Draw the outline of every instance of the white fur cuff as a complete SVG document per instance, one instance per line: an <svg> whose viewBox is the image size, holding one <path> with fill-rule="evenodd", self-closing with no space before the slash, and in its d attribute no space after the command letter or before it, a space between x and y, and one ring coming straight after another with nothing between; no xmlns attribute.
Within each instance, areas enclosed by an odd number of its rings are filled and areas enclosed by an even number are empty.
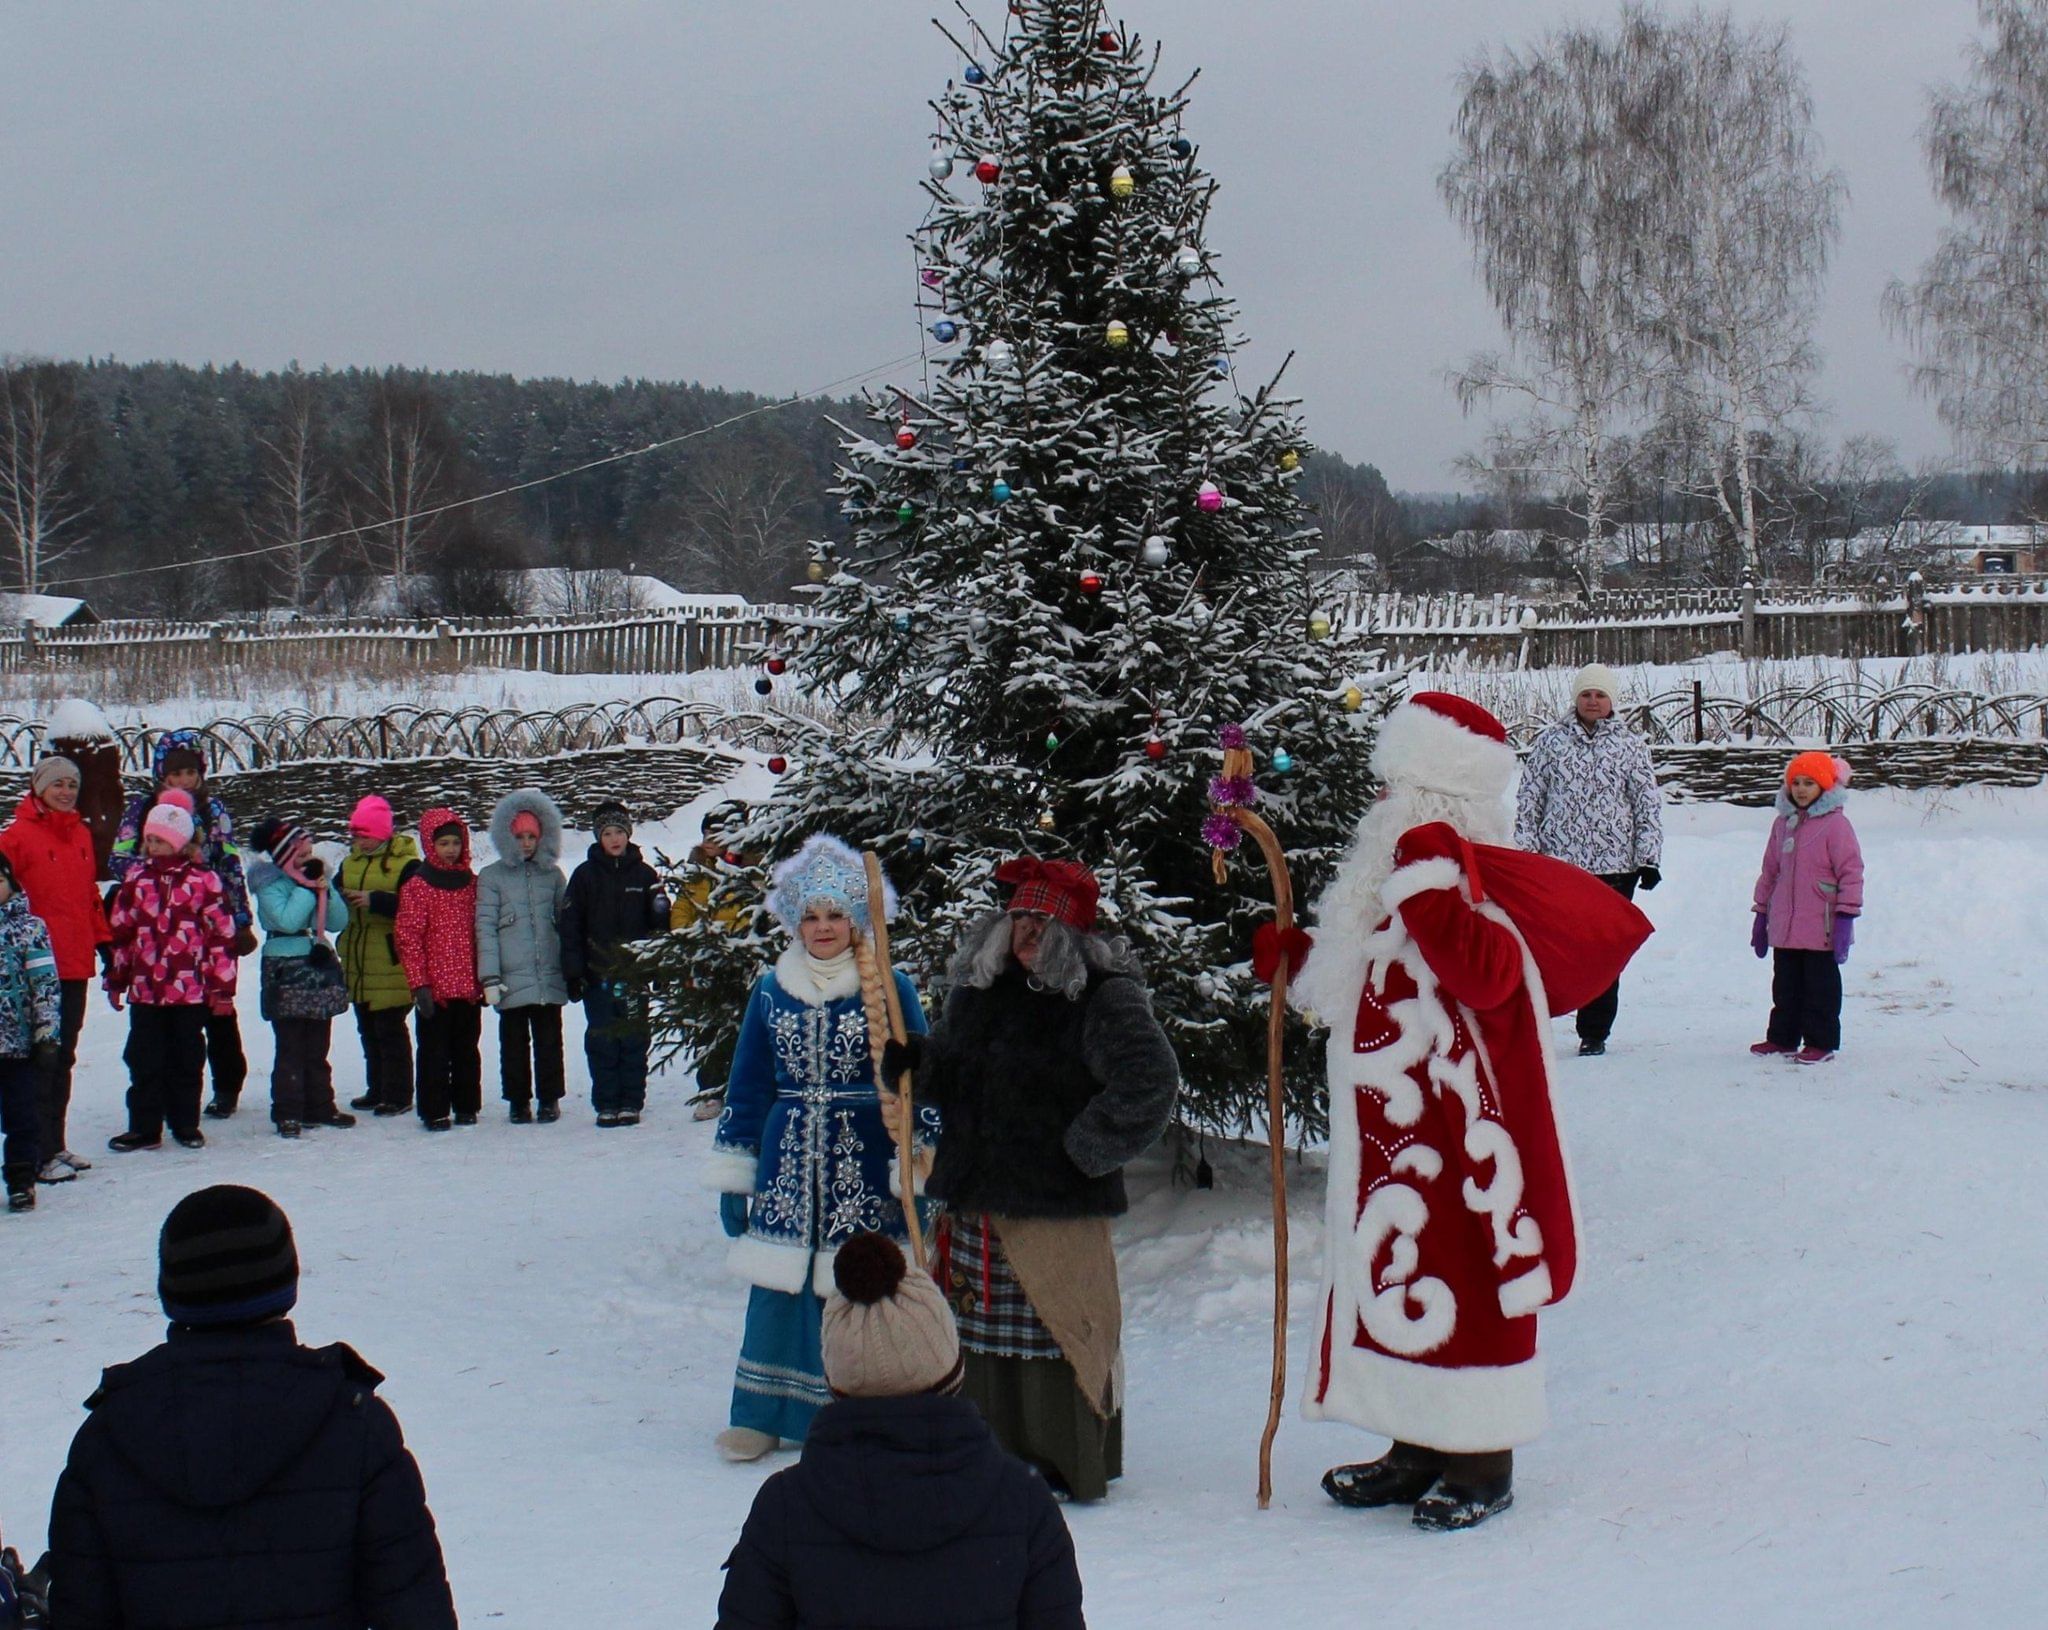
<svg viewBox="0 0 2048 1630"><path fill-rule="evenodd" d="M1400 867L1381 888L1381 901L1390 913L1396 911L1402 903L1420 893L1459 886L1464 878L1462 867L1447 857L1432 857Z"/></svg>
<svg viewBox="0 0 2048 1630"><path fill-rule="evenodd" d="M714 1147L703 1169L703 1185L714 1192L750 1194L755 1190L760 1163L758 1154L744 1149Z"/></svg>
<svg viewBox="0 0 2048 1630"><path fill-rule="evenodd" d="M1552 1303L1553 1297L1551 1276L1547 1265L1539 1263L1535 1268L1500 1286L1498 1296L1502 1313L1509 1318L1524 1316Z"/></svg>
<svg viewBox="0 0 2048 1630"><path fill-rule="evenodd" d="M732 1241L728 1251L727 1267L735 1276L754 1285L792 1295L812 1287L812 1252L803 1246L776 1244L749 1232ZM829 1269L825 1278L830 1282Z"/></svg>

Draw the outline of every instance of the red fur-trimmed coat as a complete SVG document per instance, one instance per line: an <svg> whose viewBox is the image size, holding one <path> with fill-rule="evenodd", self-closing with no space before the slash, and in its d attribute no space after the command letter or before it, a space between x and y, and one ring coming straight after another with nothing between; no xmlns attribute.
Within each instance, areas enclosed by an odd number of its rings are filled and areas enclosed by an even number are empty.
<svg viewBox="0 0 2048 1630"><path fill-rule="evenodd" d="M1535 1312L1569 1292L1577 1266L1578 1236L1567 1168L1550 1099L1549 1010L1535 959L1511 918L1466 878L1473 852L1450 826L1434 824L1405 832L1380 900L1388 913L1362 948L1355 1009L1328 1016L1331 1138L1325 1283L1304 1411L1451 1453L1511 1448L1538 1435L1546 1419ZM1314 957L1349 954L1327 927ZM1554 876L1600 888L1584 874L1561 866Z"/></svg>
<svg viewBox="0 0 2048 1630"><path fill-rule="evenodd" d="M140 1006L208 1006L219 1008L232 1004L236 987L235 927L220 877L213 869L182 855L169 859L151 859L127 872L109 911L114 947L105 982L106 990Z"/></svg>

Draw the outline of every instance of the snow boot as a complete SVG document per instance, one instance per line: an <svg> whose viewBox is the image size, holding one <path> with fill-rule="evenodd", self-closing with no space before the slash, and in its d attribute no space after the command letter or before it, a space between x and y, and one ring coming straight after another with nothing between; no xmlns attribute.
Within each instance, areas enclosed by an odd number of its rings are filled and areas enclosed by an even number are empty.
<svg viewBox="0 0 2048 1630"><path fill-rule="evenodd" d="M413 1107L410 1103L402 1104L388 1104L378 1103L370 1110L376 1118L389 1118L412 1113ZM356 1107L363 1107L361 1100L352 1101Z"/></svg>
<svg viewBox="0 0 2048 1630"><path fill-rule="evenodd" d="M1751 1045L1749 1050L1752 1056L1760 1058L1793 1057L1797 1050L1793 1047L1781 1045L1767 1040Z"/></svg>
<svg viewBox="0 0 2048 1630"><path fill-rule="evenodd" d="M298 1120L284 1119L278 1121L276 1125L276 1132L279 1137L289 1139L298 1139L301 1135L301 1124Z"/></svg>
<svg viewBox="0 0 2048 1630"><path fill-rule="evenodd" d="M535 1120L531 1104L525 1100L517 1100L510 1104L508 1118L511 1124L530 1124Z"/></svg>
<svg viewBox="0 0 2048 1630"><path fill-rule="evenodd" d="M618 1111L605 1110L597 1113L596 1120L596 1125L601 1128L612 1128L621 1124Z"/></svg>
<svg viewBox="0 0 2048 1630"><path fill-rule="evenodd" d="M1411 1505L1439 1480L1440 1458L1429 1450L1397 1442L1380 1460L1333 1467L1322 1476L1321 1487L1338 1504L1354 1508L1375 1508L1398 1504Z"/></svg>
<svg viewBox="0 0 2048 1630"><path fill-rule="evenodd" d="M357 1125L357 1118L352 1114L336 1109L321 1115L309 1118L305 1123L307 1126L337 1129L347 1129Z"/></svg>
<svg viewBox="0 0 2048 1630"><path fill-rule="evenodd" d="M445 1132L451 1129L453 1122L449 1117L443 1116L437 1118L423 1119L422 1124L425 1129L431 1132Z"/></svg>
<svg viewBox="0 0 2048 1630"><path fill-rule="evenodd" d="M537 1114L538 1121L542 1123L554 1123L559 1121L561 1117L561 1112L558 1101L544 1101L540 1104Z"/></svg>
<svg viewBox="0 0 2048 1630"><path fill-rule="evenodd" d="M1607 1043L1603 1040L1581 1040L1578 1051L1580 1057L1591 1057L1604 1056L1607 1050Z"/></svg>
<svg viewBox="0 0 2048 1630"><path fill-rule="evenodd" d="M350 1100L349 1106L353 1111L379 1113L381 1108L379 1099L370 1093Z"/></svg>
<svg viewBox="0 0 2048 1630"><path fill-rule="evenodd" d="M1823 1064L1833 1061L1835 1054L1832 1050L1809 1046L1797 1053L1795 1060L1796 1064L1809 1066Z"/></svg>
<svg viewBox="0 0 2048 1630"><path fill-rule="evenodd" d="M459 1112L454 1117L455 1124L459 1126L474 1126L478 1124L479 1116L474 1112Z"/></svg>
<svg viewBox="0 0 2048 1630"><path fill-rule="evenodd" d="M641 1112L636 1109L625 1109L618 1112L616 1123L621 1126L635 1126L639 1124L641 1119Z"/></svg>
<svg viewBox="0 0 2048 1630"><path fill-rule="evenodd" d="M1510 1475L1454 1484L1448 1476L1439 1477L1434 1484L1413 1506L1412 1522L1417 1529L1435 1532L1461 1531L1475 1526L1509 1507L1513 1499Z"/></svg>
<svg viewBox="0 0 2048 1630"><path fill-rule="evenodd" d="M4 1177L9 1211L25 1211L34 1209L37 1172L33 1164L23 1163L5 1168Z"/></svg>
<svg viewBox="0 0 2048 1630"><path fill-rule="evenodd" d="M205 1147L206 1140L202 1131L195 1128L187 1132L173 1131L173 1138L182 1149L199 1149Z"/></svg>
<svg viewBox="0 0 2048 1630"><path fill-rule="evenodd" d="M207 1118L221 1120L232 1118L238 1110L238 1098L224 1098L216 1094L204 1108L203 1113Z"/></svg>
<svg viewBox="0 0 2048 1630"><path fill-rule="evenodd" d="M776 1436L745 1427L732 1426L719 1433L714 1440L718 1450L729 1462L742 1463L757 1461L778 1447L780 1441Z"/></svg>
<svg viewBox="0 0 2048 1630"><path fill-rule="evenodd" d="M68 1150L60 1150L53 1158L67 1166L75 1173L82 1173L91 1169L92 1163Z"/></svg>
<svg viewBox="0 0 2048 1630"><path fill-rule="evenodd" d="M55 1184L74 1180L77 1172L59 1157L53 1157L41 1164L37 1176L39 1181L48 1184Z"/></svg>
<svg viewBox="0 0 2048 1630"><path fill-rule="evenodd" d="M123 1153L157 1149L161 1147L161 1134L147 1134L131 1130L110 1138L107 1147L116 1153Z"/></svg>

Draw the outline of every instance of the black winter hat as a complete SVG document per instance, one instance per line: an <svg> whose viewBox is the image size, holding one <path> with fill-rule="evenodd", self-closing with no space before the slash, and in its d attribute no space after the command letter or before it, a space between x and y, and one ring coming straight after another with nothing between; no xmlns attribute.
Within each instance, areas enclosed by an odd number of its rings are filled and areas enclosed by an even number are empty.
<svg viewBox="0 0 2048 1630"><path fill-rule="evenodd" d="M272 815L261 820L252 831L250 840L252 846L273 860L279 860L288 855L300 841L310 836L306 829L281 817Z"/></svg>
<svg viewBox="0 0 2048 1630"><path fill-rule="evenodd" d="M592 832L600 837L607 828L616 827L630 834L634 827L631 818L624 805L613 800L599 805L592 817Z"/></svg>
<svg viewBox="0 0 2048 1630"><path fill-rule="evenodd" d="M166 1316L176 1324L215 1327L254 1323L289 1311L296 1302L299 1266L289 1221L274 1201L260 1191L236 1185L215 1185L189 1194L174 1207L164 1223L159 1242L159 1296Z"/></svg>

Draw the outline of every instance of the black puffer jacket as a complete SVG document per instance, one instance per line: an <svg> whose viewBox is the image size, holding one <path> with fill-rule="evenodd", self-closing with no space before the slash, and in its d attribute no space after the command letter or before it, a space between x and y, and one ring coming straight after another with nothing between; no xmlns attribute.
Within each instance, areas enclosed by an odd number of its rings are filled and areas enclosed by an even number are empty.
<svg viewBox="0 0 2048 1630"><path fill-rule="evenodd" d="M605 977L611 972L617 948L626 943L667 931L669 904L661 891L659 875L632 843L616 858L606 855L598 843L591 843L586 859L569 878L560 919L562 966L566 978L577 980Z"/></svg>
<svg viewBox="0 0 2048 1630"><path fill-rule="evenodd" d="M833 1401L814 1418L798 1464L777 1474L761 1488L727 1567L717 1626L729 1630L1085 1630L1081 1587L1069 1534L1049 1489L1036 1473L1001 1451L971 1401L929 1396Z"/></svg>
<svg viewBox="0 0 2048 1630"><path fill-rule="evenodd" d="M1179 1081L1177 1061L1141 983L1132 975L1095 973L1079 1000L1032 987L1026 974L1013 966L986 989L955 986L924 1049L924 1066L914 1085L920 1099L941 1109L942 1133L927 1192L957 1208L1032 1219L1121 1215L1128 1205L1121 1168L1160 1136L1171 1119Z"/></svg>
<svg viewBox="0 0 2048 1630"><path fill-rule="evenodd" d="M450 1630L457 1620L421 1478L391 1410L373 1395L381 1376L345 1345L302 1348L287 1321L247 1329L204 1331L173 1327L168 1341L132 1363L107 1369L58 1483L51 1513L52 1630Z"/></svg>

